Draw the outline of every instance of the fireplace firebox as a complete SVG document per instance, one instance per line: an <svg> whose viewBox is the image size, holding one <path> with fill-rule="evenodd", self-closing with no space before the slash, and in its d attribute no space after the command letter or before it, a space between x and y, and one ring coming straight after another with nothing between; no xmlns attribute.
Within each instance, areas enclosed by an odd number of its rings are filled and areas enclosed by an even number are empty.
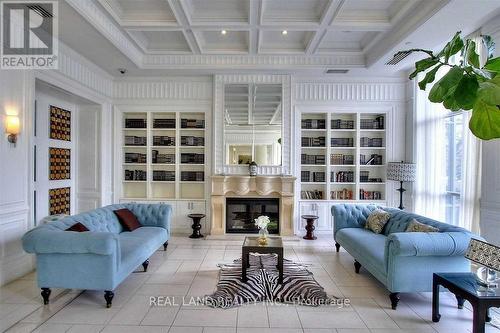
<svg viewBox="0 0 500 333"><path fill-rule="evenodd" d="M270 234L279 234L279 216L280 206L279 198L226 198L226 233L258 233L258 228L255 224L255 219L260 216L264 215L269 217L271 222L268 226L268 230Z"/></svg>

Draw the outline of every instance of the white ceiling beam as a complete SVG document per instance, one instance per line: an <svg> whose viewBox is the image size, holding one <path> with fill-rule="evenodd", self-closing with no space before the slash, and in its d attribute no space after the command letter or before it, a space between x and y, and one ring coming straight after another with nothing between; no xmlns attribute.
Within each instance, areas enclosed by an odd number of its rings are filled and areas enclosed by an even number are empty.
<svg viewBox="0 0 500 333"><path fill-rule="evenodd" d="M249 22L250 26L249 37L249 54L257 54L258 48L259 38L258 27L261 14L262 6L262 0L249 0Z"/></svg>
<svg viewBox="0 0 500 333"><path fill-rule="evenodd" d="M172 0L167 0L174 15L177 21L181 27L183 27L182 31L188 45L192 53L197 54L201 54L201 49L200 45L193 32L190 28L189 25L188 15L185 8L181 2Z"/></svg>
<svg viewBox="0 0 500 333"><path fill-rule="evenodd" d="M276 108L276 110L275 110L273 115L272 116L270 121L269 122L270 125L276 120L279 115L280 117L281 109L281 101Z"/></svg>
<svg viewBox="0 0 500 333"><path fill-rule="evenodd" d="M231 118L227 109L226 108L224 113L225 119L227 124L232 124L232 122Z"/></svg>
<svg viewBox="0 0 500 333"><path fill-rule="evenodd" d="M323 14L320 21L319 29L315 30L312 38L311 38L306 46L305 51L306 55L310 55L315 53L323 39L326 34L326 30L329 24L334 18L337 14L341 7L344 3L344 0L330 0L327 5Z"/></svg>

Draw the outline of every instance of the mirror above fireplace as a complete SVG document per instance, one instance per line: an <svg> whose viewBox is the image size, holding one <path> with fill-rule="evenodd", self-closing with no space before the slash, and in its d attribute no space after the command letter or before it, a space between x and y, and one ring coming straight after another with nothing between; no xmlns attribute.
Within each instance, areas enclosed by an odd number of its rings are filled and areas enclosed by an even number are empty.
<svg viewBox="0 0 500 333"><path fill-rule="evenodd" d="M248 83L244 84L225 84L224 89L224 135L225 165L246 165L253 161L262 166L278 166L282 164L281 158L282 124L282 84L263 84Z"/></svg>

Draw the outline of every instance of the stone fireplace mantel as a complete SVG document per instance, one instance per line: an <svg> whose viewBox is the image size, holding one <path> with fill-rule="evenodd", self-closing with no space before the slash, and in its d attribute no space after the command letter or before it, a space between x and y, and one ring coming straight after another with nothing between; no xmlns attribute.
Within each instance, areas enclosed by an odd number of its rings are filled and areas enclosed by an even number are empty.
<svg viewBox="0 0 500 333"><path fill-rule="evenodd" d="M293 235L294 193L294 189L295 177L287 176L258 176L254 177L235 175L228 175L224 176L211 176L211 183L212 187L211 194L211 219L212 223L211 230L211 235L225 235L226 203L226 197L276 197L280 198L280 226L279 228L281 236L289 236Z"/></svg>

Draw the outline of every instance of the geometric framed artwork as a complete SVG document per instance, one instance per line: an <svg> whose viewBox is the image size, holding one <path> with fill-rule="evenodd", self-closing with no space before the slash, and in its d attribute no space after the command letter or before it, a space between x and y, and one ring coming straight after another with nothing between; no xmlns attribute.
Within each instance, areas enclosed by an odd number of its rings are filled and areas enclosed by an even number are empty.
<svg viewBox="0 0 500 333"><path fill-rule="evenodd" d="M71 172L70 174L71 166L71 150L62 148L49 147L49 180L66 180L71 178Z"/></svg>
<svg viewBox="0 0 500 333"><path fill-rule="evenodd" d="M49 215L63 214L70 215L70 205L71 195L70 197L71 187L65 187L63 188L57 188L49 190Z"/></svg>
<svg viewBox="0 0 500 333"><path fill-rule="evenodd" d="M49 138L58 140L71 141L71 111L66 110L50 105L50 129Z"/></svg>
<svg viewBox="0 0 500 333"><path fill-rule="evenodd" d="M485 242L480 240L475 239L471 239L467 250L465 256L465 258L484 266L497 271L500 271L500 247Z"/></svg>

